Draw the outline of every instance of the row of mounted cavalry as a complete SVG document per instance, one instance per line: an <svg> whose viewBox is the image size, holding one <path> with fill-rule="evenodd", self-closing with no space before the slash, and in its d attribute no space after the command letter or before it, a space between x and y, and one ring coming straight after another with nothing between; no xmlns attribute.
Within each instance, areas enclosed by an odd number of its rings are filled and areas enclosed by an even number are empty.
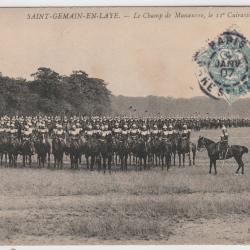
<svg viewBox="0 0 250 250"><path fill-rule="evenodd" d="M77 139L66 141L60 138L53 138L46 140L42 137L38 137L31 140L26 140L22 141L15 137L5 136L0 136L0 150L1 164L10 167L16 167L18 159L22 158L22 166L33 166L32 161L37 160L38 166L41 167L62 168L66 154L70 160L70 165L72 169L77 169L86 165L87 169L92 170L96 168L105 172L107 168L110 172L113 166L120 166L121 170L127 170L128 165L141 169L147 169L154 165L169 169L170 165L175 165L176 155L179 155L179 166L185 165L185 156L188 155L189 165L195 164L196 145L176 135L171 141L163 140L159 137L153 137L148 140L139 137L135 139L128 137L125 139L119 139L111 135L100 139L93 137L86 138L82 136Z"/></svg>
<svg viewBox="0 0 250 250"><path fill-rule="evenodd" d="M189 165L195 165L196 151L201 151L203 148L207 150L210 163L209 174L214 166L214 173L217 174L216 163L217 160L225 160L230 158L234 158L238 165L237 174L241 168L241 173L244 174L244 164L242 158L243 154L248 153L248 147L237 145L228 146L224 155L223 159L219 158L220 153L217 146L219 142L215 142L205 137L200 137L197 144L193 143L188 140L184 139L177 134L171 141L163 140L159 137L153 137L148 140L139 137L135 139L128 137L125 139L119 139L112 136L108 136L104 139L99 139L94 137L86 138L83 136L76 140L70 140L66 143L63 139L57 138L46 140L42 137L38 137L32 140L26 140L22 141L15 137L5 136L0 136L0 153L1 165L5 165L5 167L17 167L18 158L21 157L23 167L35 165L31 162L37 160L37 166L40 167L57 168L61 169L66 155L68 155L70 162L70 167L73 169L86 166L87 169L93 170L96 168L105 172L107 169L111 172L112 167L119 167L123 170L127 170L129 166L135 166L137 170L148 169L152 166L161 166L162 170L166 167L167 171L171 165L176 165L176 155L178 155L179 161L179 166L185 166L185 158L187 155ZM51 153L53 156L53 162L51 162Z"/></svg>

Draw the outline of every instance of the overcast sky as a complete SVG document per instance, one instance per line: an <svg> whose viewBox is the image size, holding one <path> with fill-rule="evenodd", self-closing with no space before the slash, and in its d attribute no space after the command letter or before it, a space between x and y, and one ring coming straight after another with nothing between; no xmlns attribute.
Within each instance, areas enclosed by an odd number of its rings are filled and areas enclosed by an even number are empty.
<svg viewBox="0 0 250 250"><path fill-rule="evenodd" d="M73 70L83 70L91 76L101 78L109 83L108 87L115 95L140 96L154 95L163 96L187 97L203 95L199 89L196 77L197 67L196 63L192 61L193 54L198 50L207 45L207 40L212 39L233 25L248 38L250 39L249 18L217 18L205 19L201 18L171 19L132 19L135 12L142 14L148 12L152 14L169 13L175 15L175 11L185 13L207 14L209 10L214 13L219 13L230 10L219 8L181 8L106 8L50 9L28 9L22 8L20 9L0 9L0 16L0 70L4 75L27 78L41 66L49 67L61 74L69 74ZM46 13L54 14L63 12L78 13L97 12L119 12L120 19L113 20L88 20L84 19L76 20L59 20L55 19L43 20L27 20L27 14ZM250 8L234 8L233 12L250 12ZM127 14L132 18L124 18Z"/></svg>

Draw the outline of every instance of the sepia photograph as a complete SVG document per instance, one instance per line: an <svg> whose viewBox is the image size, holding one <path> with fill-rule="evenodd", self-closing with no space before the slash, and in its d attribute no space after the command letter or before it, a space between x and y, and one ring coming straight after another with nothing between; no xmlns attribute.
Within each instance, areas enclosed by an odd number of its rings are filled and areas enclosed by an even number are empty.
<svg viewBox="0 0 250 250"><path fill-rule="evenodd" d="M189 245L245 245L250 243L250 59L250 7L203 6L175 7L46 7L0 8L0 233L0 246L19 245Z"/></svg>

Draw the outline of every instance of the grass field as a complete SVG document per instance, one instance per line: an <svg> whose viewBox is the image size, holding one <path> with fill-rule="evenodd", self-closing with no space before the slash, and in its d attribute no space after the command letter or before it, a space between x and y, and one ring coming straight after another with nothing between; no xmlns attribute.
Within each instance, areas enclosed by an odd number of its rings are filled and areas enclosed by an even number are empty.
<svg viewBox="0 0 250 250"><path fill-rule="evenodd" d="M58 170L20 168L16 169L0 168L0 244L110 244L131 244L135 243L144 244L237 244L250 243L250 154L244 155L243 159L245 163L245 175L235 176L236 164L233 160L218 163L218 176L208 174L208 161L206 152L198 152L196 166L182 168L172 167L168 172L159 168L152 168L148 171L137 172L132 170L125 173L118 171L111 174L105 174L83 170L73 171L68 169ZM250 149L250 128L230 129L230 143L244 145ZM192 141L196 142L199 135L206 136L217 141L220 131L202 131L193 133Z"/></svg>

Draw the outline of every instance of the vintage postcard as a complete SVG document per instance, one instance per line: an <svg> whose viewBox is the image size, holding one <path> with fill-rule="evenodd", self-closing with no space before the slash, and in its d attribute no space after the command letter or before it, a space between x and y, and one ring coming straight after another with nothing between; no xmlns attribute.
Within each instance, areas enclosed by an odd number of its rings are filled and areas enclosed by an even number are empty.
<svg viewBox="0 0 250 250"><path fill-rule="evenodd" d="M162 244L166 245L195 244L250 244L250 157L249 153L250 141L250 7L159 7L72 7L0 8L0 200L0 245L75 245L98 244Z"/></svg>

